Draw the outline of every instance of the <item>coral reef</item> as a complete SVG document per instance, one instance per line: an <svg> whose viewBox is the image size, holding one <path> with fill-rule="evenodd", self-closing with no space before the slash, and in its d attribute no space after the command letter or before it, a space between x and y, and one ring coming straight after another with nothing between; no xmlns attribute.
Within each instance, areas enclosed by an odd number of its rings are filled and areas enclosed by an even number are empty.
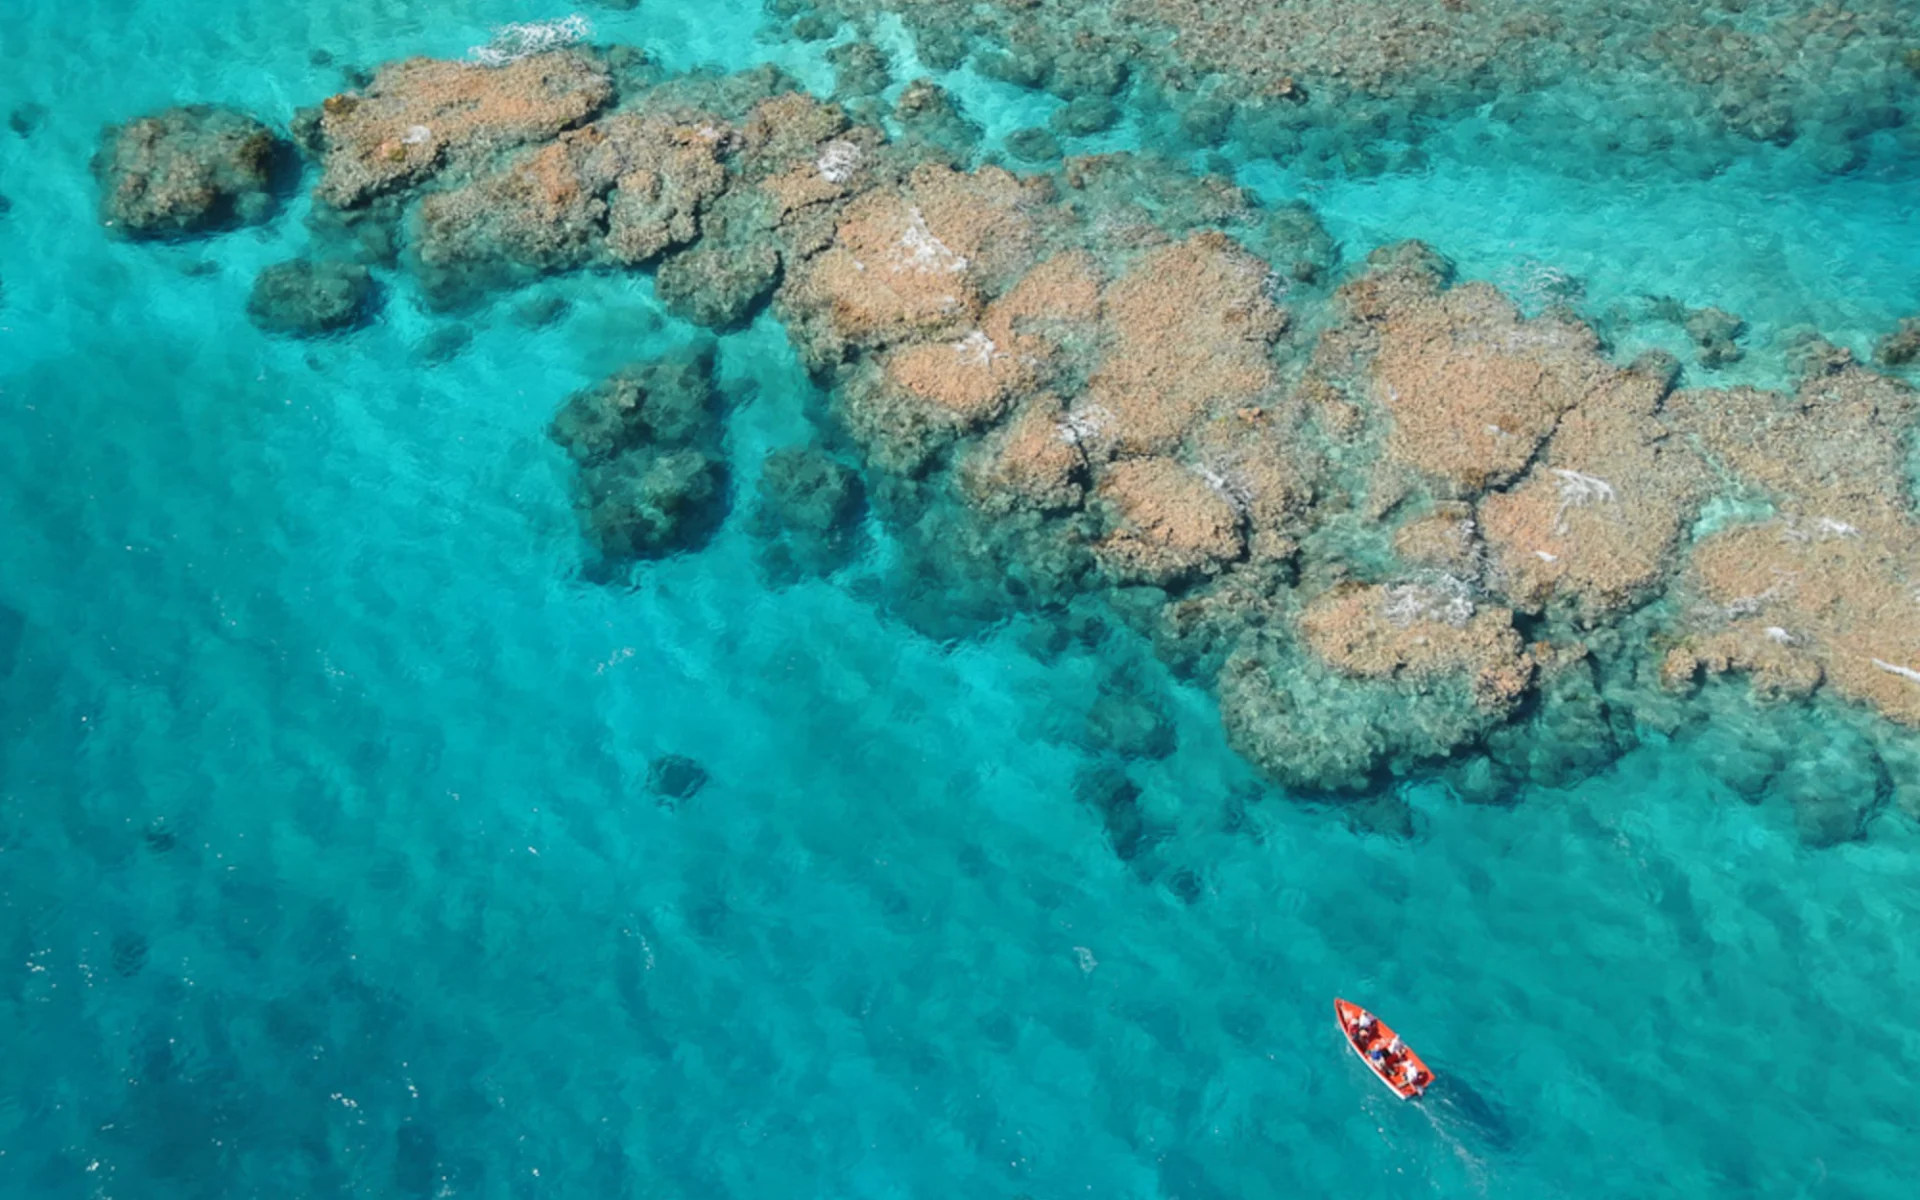
<svg viewBox="0 0 1920 1200"><path fill-rule="evenodd" d="M1267 295L1268 266L1220 233L1201 233L1148 253L1128 273L1108 288L1101 301L1115 344L1088 380L1085 403L1111 415L1111 426L1102 433L1120 452L1146 454L1174 448L1204 417L1256 404L1278 380L1268 351L1289 320Z"/></svg>
<svg viewBox="0 0 1920 1200"><path fill-rule="evenodd" d="M178 238L258 223L270 217L275 206L275 187L291 156L291 146L259 121L234 109L195 105L167 109L107 130L93 165L103 191L103 221L120 232L134 238Z"/></svg>
<svg viewBox="0 0 1920 1200"><path fill-rule="evenodd" d="M371 251L406 220L412 249L396 261L442 303L555 271L649 269L674 313L715 330L738 327L769 305L820 388L820 442L776 449L761 461L747 524L761 568L779 584L838 571L859 556L869 515L891 535L858 586L886 611L938 640L972 636L1020 613L1040 654L1128 626L1176 673L1214 691L1230 741L1267 775L1300 795L1374 795L1352 819L1404 834L1412 817L1384 782L1433 772L1473 803L1510 803L1526 786L1563 786L1601 769L1645 735L1698 739L1737 792L1785 798L1810 844L1854 838L1895 795L1920 805L1911 729L1920 726L1920 532L1910 472L1914 393L1813 336L1798 343L1796 392L1676 387L1680 364L1657 353L1623 365L1564 302L1531 317L1490 282L1457 282L1447 261L1419 242L1383 247L1350 270L1310 208L1262 206L1228 179L1141 154L1091 155L1031 177L975 162L979 134L933 84L910 82L896 103L897 141L877 127L884 65L864 40L835 49L845 106L803 95L774 70L666 78L615 51L539 50L492 67L409 60L322 107L303 138L323 159L318 199L334 231ZM703 545L727 514L730 483L710 345L631 368L569 398L550 430L574 464L574 499L598 574ZM1342 83L1281 76L1255 96L1209 86L1180 114L1193 138L1300 136L1323 99L1442 86L1394 65L1416 50L1442 55L1461 88L1497 61L1389 21L1369 50L1293 3L1269 6L1354 63ZM1044 36L975 58L982 72L1068 95L1060 133L1104 127L1116 90L1179 79L1179 57L1067 21L1086 38ZM1149 759L1172 751L1172 715L1139 671L1114 674L1065 736L1101 753ZM1154 835L1124 775L1104 774L1082 790L1123 856L1147 855ZM319 265L294 263L268 284L285 328L324 328L334 288ZM1672 305L1709 367L1737 357L1738 318ZM1857 754L1850 791L1768 747L1804 738L1834 760ZM1160 16L1200 21L1183 0L1166 0ZM990 5L952 29L994 23Z"/></svg>
<svg viewBox="0 0 1920 1200"><path fill-rule="evenodd" d="M1395 461L1426 475L1457 496L1468 497L1509 481L1525 469L1562 415L1597 387L1608 372L1589 329L1549 318L1525 322L1509 301L1489 285L1472 283L1390 305L1378 321L1379 343L1372 379L1375 396L1392 421L1386 452Z"/></svg>
<svg viewBox="0 0 1920 1200"><path fill-rule="evenodd" d="M1312 655L1301 656L1283 637L1255 635L1244 639L1220 671L1218 687L1222 718L1231 745L1279 783L1312 794L1363 792L1470 745L1496 727L1504 714L1476 703L1468 677L1453 671L1425 679L1349 679Z"/></svg>
<svg viewBox="0 0 1920 1200"><path fill-rule="evenodd" d="M1440 576L1388 585L1340 585L1311 600L1293 619L1299 643L1273 632L1246 635L1220 674L1220 701L1229 737L1249 758L1287 785L1317 791L1364 790L1385 775L1398 775L1478 742L1517 710L1533 679L1535 660L1522 646L1508 610L1475 604L1461 581Z"/></svg>
<svg viewBox="0 0 1920 1200"><path fill-rule="evenodd" d="M248 299L247 314L252 323L265 332L301 336L317 336L349 329L368 319L377 297L377 288L367 268L349 263L296 259L266 267L256 279Z"/></svg>
<svg viewBox="0 0 1920 1200"><path fill-rule="evenodd" d="M984 76L1077 102L1111 97L1123 88L1166 129L1198 147L1233 140L1313 172L1369 173L1418 162L1418 142L1452 115L1480 109L1505 127L1503 135L1562 150L1572 129L1595 172L1617 172L1649 159L1708 174L1756 147L1800 142L1819 169L1837 173L1902 163L1908 143L1886 134L1911 127L1920 110L1911 68L1913 26L1903 0L1775 4L1735 22L1717 0L1629 0L1600 6L1569 0L1362 0L1334 5L1307 0L1126 0L1108 7L1068 0L816 0L802 19L829 31L844 20L865 31L896 17L912 32L922 61L939 70L970 62Z"/></svg>
<svg viewBox="0 0 1920 1200"><path fill-rule="evenodd" d="M831 247L809 259L804 270L792 275L780 295L797 320L810 362L825 363L843 359L853 352L911 341L931 342L963 340L978 322L986 289L1023 265L1031 252L1032 232L1025 210L1036 186L992 167L970 175L931 165L916 169L898 188L875 189L850 201L838 221ZM822 163L815 172L831 181L828 166Z"/></svg>
<svg viewBox="0 0 1920 1200"><path fill-rule="evenodd" d="M1509 710L1529 684L1533 666L1524 656L1508 610L1474 604L1466 585L1451 577L1437 576L1429 580L1411 580L1390 585L1346 585L1317 596L1298 616L1299 632L1308 647L1339 674L1365 679L1403 679L1424 682L1446 673L1467 676L1477 702L1490 710Z"/></svg>
<svg viewBox="0 0 1920 1200"><path fill-rule="evenodd" d="M747 323L769 298L779 281L780 257L773 248L763 245L740 247L714 243L699 245L664 262L657 275L657 292L670 311L688 321L723 332Z"/></svg>
<svg viewBox="0 0 1920 1200"><path fill-rule="evenodd" d="M1088 459L1058 397L1043 394L1030 400L1004 427L972 452L963 467L961 481L969 502L990 513L1007 511L1018 505L1046 512L1078 509L1086 496Z"/></svg>

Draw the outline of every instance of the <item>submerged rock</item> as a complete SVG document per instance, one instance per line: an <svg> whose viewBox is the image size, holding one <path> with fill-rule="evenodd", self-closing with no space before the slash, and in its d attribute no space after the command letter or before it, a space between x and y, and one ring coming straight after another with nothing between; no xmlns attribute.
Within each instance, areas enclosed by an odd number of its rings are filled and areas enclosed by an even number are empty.
<svg viewBox="0 0 1920 1200"><path fill-rule="evenodd" d="M705 787L710 778L708 771L694 759L678 754L666 754L653 759L649 765L648 787L663 807L676 807L679 802L690 799Z"/></svg>
<svg viewBox="0 0 1920 1200"><path fill-rule="evenodd" d="M1920 358L1920 317L1909 317L1901 320L1895 329L1880 339L1875 345L1875 357L1878 362L1890 366L1905 366Z"/></svg>
<svg viewBox="0 0 1920 1200"><path fill-rule="evenodd" d="M1118 123L1121 115L1119 107L1109 98L1099 95L1079 96L1056 111L1050 119L1050 124L1054 131L1064 136L1087 136L1106 131Z"/></svg>
<svg viewBox="0 0 1920 1200"><path fill-rule="evenodd" d="M473 329L463 324L454 323L436 327L419 344L419 354L424 361L432 365L442 365L453 360L471 344L473 337Z"/></svg>
<svg viewBox="0 0 1920 1200"><path fill-rule="evenodd" d="M877 95L885 90L892 82L887 55L871 42L855 41L840 44L828 49L826 57L835 70L835 97L841 99Z"/></svg>
<svg viewBox="0 0 1920 1200"><path fill-rule="evenodd" d="M1736 339L1743 335L1747 327L1744 319L1715 307L1689 311L1682 322L1687 335L1700 347L1700 359L1703 366L1713 369L1738 361L1744 356L1744 352L1736 343Z"/></svg>
<svg viewBox="0 0 1920 1200"><path fill-rule="evenodd" d="M1060 159L1061 149L1058 140L1046 129L1032 127L1015 131L1006 138L1007 148L1014 157L1030 163L1051 163Z"/></svg>
<svg viewBox="0 0 1920 1200"><path fill-rule="evenodd" d="M290 146L260 121L236 110L205 105L171 108L108 130L93 165L103 191L103 220L118 231L135 238L173 238L197 235L265 221L274 211L276 182L290 161Z"/></svg>
<svg viewBox="0 0 1920 1200"><path fill-rule="evenodd" d="M1108 840L1118 858L1130 864L1165 839L1167 831L1146 817L1139 805L1141 789L1122 769L1109 766L1083 768L1075 780L1075 798L1099 817Z"/></svg>
<svg viewBox="0 0 1920 1200"><path fill-rule="evenodd" d="M552 422L551 437L576 461L575 502L586 534L604 569L699 548L719 526L728 508L728 472L721 448L724 426L719 394L714 384L712 346L702 344L669 359L633 366L571 397Z"/></svg>
<svg viewBox="0 0 1920 1200"><path fill-rule="evenodd" d="M8 125L12 132L23 139L32 137L44 121L48 111L45 105L34 102L27 102L17 106L9 112Z"/></svg>
<svg viewBox="0 0 1920 1200"><path fill-rule="evenodd" d="M295 259L265 268L255 281L248 300L247 313L253 324L267 333L312 337L351 329L369 318L378 292L369 270L358 264Z"/></svg>
<svg viewBox="0 0 1920 1200"><path fill-rule="evenodd" d="M1125 668L1113 672L1102 681L1096 699L1085 714L1084 739L1089 748L1132 758L1165 758L1177 747L1177 734L1168 700L1138 668Z"/></svg>
<svg viewBox="0 0 1920 1200"><path fill-rule="evenodd" d="M694 449L674 449L650 453L632 453L581 472L579 487L581 508L589 534L604 563L615 563L661 557L701 546L723 520L727 499L727 475L723 460Z"/></svg>
<svg viewBox="0 0 1920 1200"><path fill-rule="evenodd" d="M936 150L944 154L953 165L963 165L978 143L983 130L964 115L949 93L930 80L925 78L912 81L903 90L894 108L894 116L904 129L908 145Z"/></svg>
<svg viewBox="0 0 1920 1200"><path fill-rule="evenodd" d="M865 510L864 488L857 472L815 446L789 446L771 452L763 462L756 505L749 529L762 543L760 560L770 576L779 580L829 573L850 562L860 549L859 522Z"/></svg>
<svg viewBox="0 0 1920 1200"><path fill-rule="evenodd" d="M523 299L513 307L513 316L517 323L528 329L543 329L562 321L571 311L571 304L565 297L549 292L540 292Z"/></svg>
<svg viewBox="0 0 1920 1200"><path fill-rule="evenodd" d="M596 466L629 451L645 447L706 445L718 442L718 400L712 381L713 351L710 344L701 344L673 357L631 366L572 396L554 417L549 434L574 460L584 466Z"/></svg>
<svg viewBox="0 0 1920 1200"><path fill-rule="evenodd" d="M671 312L686 320L719 332L747 324L772 295L780 276L780 257L774 249L765 245L740 247L716 243L700 245L666 260L657 273L657 293Z"/></svg>

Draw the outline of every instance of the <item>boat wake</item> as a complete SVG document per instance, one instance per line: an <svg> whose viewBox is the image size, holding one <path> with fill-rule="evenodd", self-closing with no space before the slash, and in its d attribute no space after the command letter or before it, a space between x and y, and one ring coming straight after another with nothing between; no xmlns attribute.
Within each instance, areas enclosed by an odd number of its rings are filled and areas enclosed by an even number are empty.
<svg viewBox="0 0 1920 1200"><path fill-rule="evenodd" d="M1479 1195L1488 1195L1496 1165L1510 1156L1518 1142L1513 1125L1498 1106L1466 1080L1451 1074L1441 1076L1415 1106L1426 1117L1439 1139L1450 1149Z"/></svg>

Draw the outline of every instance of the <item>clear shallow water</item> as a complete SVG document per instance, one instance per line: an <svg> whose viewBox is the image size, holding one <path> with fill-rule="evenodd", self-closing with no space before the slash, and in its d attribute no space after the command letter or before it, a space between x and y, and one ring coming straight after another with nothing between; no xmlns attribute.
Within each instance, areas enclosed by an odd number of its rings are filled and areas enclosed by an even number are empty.
<svg viewBox="0 0 1920 1200"><path fill-rule="evenodd" d="M1018 650L1020 630L949 652L874 612L861 576L768 592L737 520L707 552L648 568L632 592L581 585L564 466L543 427L566 392L690 335L658 312L644 281L568 279L569 317L537 333L489 310L460 357L429 368L421 344L437 327L399 286L379 324L344 341L301 346L260 336L242 315L253 271L304 243L297 210L269 228L178 248L126 247L99 235L85 165L101 123L180 99L227 99L277 120L337 84L312 47L352 62L465 50L497 23L556 14L511 3L246 5L200 25L173 8L30 3L0 16L4 107L35 99L53 109L31 140L1 132L0 515L0 775L0 1187L7 1196L1165 1196L1881 1196L1906 1186L1920 1036L1903 1001L1920 981L1920 835L1890 813L1865 844L1809 853L1786 812L1738 804L1677 751L1649 748L1578 790L1489 811L1416 789L1420 837L1396 843L1249 789L1204 697L1173 689L1181 749L1131 771L1164 842L1126 865L1073 788L1088 759L1071 735L1102 674L1090 653L1043 666ZM1504 245L1627 294L1697 279L1692 304L1743 297L1843 338L1910 303L1893 281L1914 251L1898 205L1863 179L1757 206L1735 178L1642 191L1640 206L1538 168L1439 164L1473 186L1327 184L1317 199L1356 253L1372 233L1427 236L1479 274L1502 271ZM776 327L724 340L734 451L749 484L760 450L805 436L806 384ZM603 37L638 40L672 65L780 60L819 80L807 52L755 37L751 4L593 12ZM1394 1102L1343 1049L1327 1012L1335 991L1374 1004L1445 1077L1422 1107ZM645 793L647 762L666 751L699 758L714 780L673 812ZM1823 252L1720 260L1696 247L1715 238Z"/></svg>

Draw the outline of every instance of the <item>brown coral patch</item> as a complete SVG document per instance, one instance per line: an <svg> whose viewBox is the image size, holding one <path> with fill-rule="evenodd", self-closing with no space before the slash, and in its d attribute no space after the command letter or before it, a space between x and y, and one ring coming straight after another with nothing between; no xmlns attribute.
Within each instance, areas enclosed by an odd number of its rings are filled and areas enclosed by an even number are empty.
<svg viewBox="0 0 1920 1200"><path fill-rule="evenodd" d="M595 148L589 170L596 177L612 176L617 189L610 198L606 244L613 259L632 266L648 262L669 250L689 244L700 235L700 217L729 184L723 160L735 144L736 134L722 122L702 118L663 120L622 115L596 126L602 140Z"/></svg>
<svg viewBox="0 0 1920 1200"><path fill-rule="evenodd" d="M761 187L772 199L775 220L783 221L800 210L842 199L852 193L851 176L843 177L830 161L825 167L817 161L804 161L762 182ZM855 143L847 142L846 146L853 147Z"/></svg>
<svg viewBox="0 0 1920 1200"><path fill-rule="evenodd" d="M990 168L969 176L936 166L917 169L905 189L867 192L848 205L832 246L809 263L788 295L795 308L823 313L831 332L847 345L871 347L918 339L960 339L977 326L986 290L1013 269L1025 266L1031 253L1031 224L1024 210L1024 186L1009 173Z"/></svg>
<svg viewBox="0 0 1920 1200"><path fill-rule="evenodd" d="M1252 406L1216 416L1198 428L1192 439L1203 477L1231 500L1246 522L1250 556L1257 561L1279 561L1293 556L1314 496L1311 474L1316 461L1294 435L1299 423L1290 409Z"/></svg>
<svg viewBox="0 0 1920 1200"><path fill-rule="evenodd" d="M1057 396L1038 396L1022 407L1003 429L974 450L963 464L960 477L966 495L977 506L993 513L1021 506L1047 511L1062 511L1079 507L1084 497L1084 476L1088 465L1083 450L1063 425L1064 411Z"/></svg>
<svg viewBox="0 0 1920 1200"><path fill-rule="evenodd" d="M984 333L976 330L953 342L912 344L893 353L887 361L886 374L895 384L958 419L964 427L976 427L1002 415L1014 393L1032 379L1032 369L1016 354L1002 349Z"/></svg>
<svg viewBox="0 0 1920 1200"><path fill-rule="evenodd" d="M555 141L523 155L506 168L460 188L428 195L422 202L420 253L423 263L436 264L501 257L546 270L581 265L598 256L602 247L617 262L637 265L699 236L699 216L728 183L723 158L735 136L725 125L696 116L684 122L622 115L582 129L565 132Z"/></svg>
<svg viewBox="0 0 1920 1200"><path fill-rule="evenodd" d="M1393 309L1385 319L1373 372L1373 394L1392 418L1388 455L1469 495L1504 482L1521 472L1564 413L1615 372L1597 355L1597 341L1585 326L1546 319L1523 321L1510 302L1490 285L1471 283Z"/></svg>
<svg viewBox="0 0 1920 1200"><path fill-rule="evenodd" d="M1777 496L1796 498L1797 507L1840 513L1899 510L1906 504L1908 435L1919 412L1913 390L1901 382L1859 367L1846 367L1836 372L1808 377L1793 395L1745 388L1677 393L1669 406L1679 427L1695 437L1725 468Z"/></svg>
<svg viewBox="0 0 1920 1200"><path fill-rule="evenodd" d="M553 268L580 265L591 256L605 218L606 206L599 193L580 175L580 165L568 141L549 143L507 169L462 188L428 195L421 203L418 248L422 263L437 265L501 255L524 264Z"/></svg>
<svg viewBox="0 0 1920 1200"><path fill-rule="evenodd" d="M1825 679L1819 660L1804 648L1783 640L1768 627L1750 621L1738 623L1716 634L1693 639L1670 650L1662 662L1659 675L1663 686L1673 690L1685 689L1702 674L1746 673L1755 693L1769 699L1801 699L1811 694Z"/></svg>
<svg viewBox="0 0 1920 1200"><path fill-rule="evenodd" d="M1060 337L1075 326L1086 327L1099 313L1099 279L1091 258L1075 251L1052 257L1025 275L1008 293L985 307L979 327L951 341L917 343L895 350L886 361L886 377L904 391L931 404L969 430L999 418L1015 398L1033 388L1045 374Z"/></svg>
<svg viewBox="0 0 1920 1200"><path fill-rule="evenodd" d="M1390 585L1345 585L1321 594L1300 613L1298 624L1302 637L1318 656L1337 671L1353 677L1375 679L1402 678L1421 680L1449 672L1470 675L1477 703L1494 711L1512 706L1532 678L1533 660L1526 655L1507 608L1471 605L1462 590L1444 582L1409 581Z"/></svg>
<svg viewBox="0 0 1920 1200"><path fill-rule="evenodd" d="M998 342L1010 344L1021 334L1058 334L1063 327L1084 325L1097 319L1101 311L1101 271L1093 256L1083 251L1067 251L1050 257L1033 268L989 308L982 328Z"/></svg>
<svg viewBox="0 0 1920 1200"><path fill-rule="evenodd" d="M1643 599L1660 586L1672 568L1680 541L1698 513L1712 482L1706 466L1681 439L1671 437L1656 413L1666 385L1657 374L1621 371L1562 419L1541 462L1513 490L1486 495L1479 505L1479 524L1492 557L1493 577L1509 599L1522 609L1537 610L1559 597L1572 601L1589 618Z"/></svg>
<svg viewBox="0 0 1920 1200"><path fill-rule="evenodd" d="M765 100L756 105L743 122L743 136L748 158L765 174L773 174L801 164L817 167L822 145L848 131L850 123L843 109L837 104L824 103L803 92L788 92Z"/></svg>
<svg viewBox="0 0 1920 1200"><path fill-rule="evenodd" d="M1699 542L1692 555L1687 583L1689 647L1705 664L1752 671L1762 690L1791 691L1772 677L1805 683L1813 668L1835 692L1907 725L1920 726L1920 531L1907 498L1906 438L1917 411L1913 391L1903 384L1858 367L1807 378L1793 395L1744 389L1682 393L1673 400L1678 420L1723 467L1771 495L1781 517L1724 528Z"/></svg>
<svg viewBox="0 0 1920 1200"><path fill-rule="evenodd" d="M1465 579L1477 576L1482 566L1481 557L1484 552L1472 507L1462 502L1441 502L1431 511L1406 522L1395 531L1393 542L1396 553L1411 566L1439 571Z"/></svg>
<svg viewBox="0 0 1920 1200"><path fill-rule="evenodd" d="M1199 574L1212 574L1245 552L1240 516L1228 498L1192 469L1170 458L1152 457L1121 461L1103 471L1096 492L1114 520L1114 527L1094 548L1102 567L1117 581L1168 584Z"/></svg>
<svg viewBox="0 0 1920 1200"><path fill-rule="evenodd" d="M416 57L382 67L364 92L334 97L321 107L320 128L326 148L317 196L335 207L354 207L381 193L425 178L458 158L468 160L551 137L588 119L613 99L613 84L603 65L582 51L562 50L525 57L498 68Z"/></svg>
<svg viewBox="0 0 1920 1200"><path fill-rule="evenodd" d="M1142 454L1169 452L1209 411L1228 410L1252 403L1276 383L1269 349L1289 321L1268 295L1266 265L1223 234L1204 232L1147 254L1105 292L1105 312L1115 344L1088 381L1087 400L1113 417L1112 434L1122 452Z"/></svg>
<svg viewBox="0 0 1920 1200"><path fill-rule="evenodd" d="M1693 553L1691 585L1696 605L1690 616L1701 654L1717 653L1731 669L1765 670L1777 659L1810 659L1833 690L1904 724L1920 727L1920 525L1895 515L1855 524L1830 517L1798 516L1727 528L1705 539Z"/></svg>

